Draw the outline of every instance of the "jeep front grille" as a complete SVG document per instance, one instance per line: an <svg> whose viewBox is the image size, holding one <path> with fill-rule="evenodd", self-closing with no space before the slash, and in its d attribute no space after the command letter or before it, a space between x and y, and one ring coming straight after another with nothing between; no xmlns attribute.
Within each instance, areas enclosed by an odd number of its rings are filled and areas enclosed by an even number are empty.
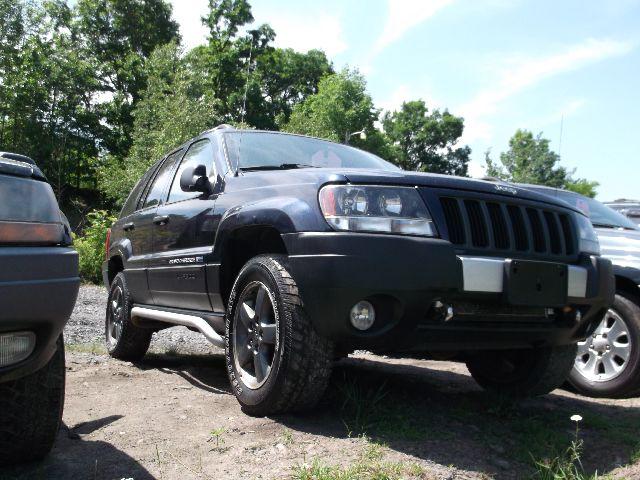
<svg viewBox="0 0 640 480"><path fill-rule="evenodd" d="M519 252L526 254L561 257L575 255L575 236L570 214L561 211L513 202L505 202L501 200L470 198L460 198L446 195L439 197L449 241L461 247L481 250L485 249L506 252Z"/></svg>

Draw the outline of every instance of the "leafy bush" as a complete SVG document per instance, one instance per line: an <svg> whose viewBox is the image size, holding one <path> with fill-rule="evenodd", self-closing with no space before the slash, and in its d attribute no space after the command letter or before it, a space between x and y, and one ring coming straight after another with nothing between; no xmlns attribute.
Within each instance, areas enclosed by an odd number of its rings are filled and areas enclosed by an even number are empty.
<svg viewBox="0 0 640 480"><path fill-rule="evenodd" d="M87 225L84 230L83 235L79 236L74 235L74 245L79 254L79 268L81 278L85 281L95 283L101 283L101 266L104 259L104 247L107 230L116 219L111 214L103 210L96 210L91 212L87 216Z"/></svg>

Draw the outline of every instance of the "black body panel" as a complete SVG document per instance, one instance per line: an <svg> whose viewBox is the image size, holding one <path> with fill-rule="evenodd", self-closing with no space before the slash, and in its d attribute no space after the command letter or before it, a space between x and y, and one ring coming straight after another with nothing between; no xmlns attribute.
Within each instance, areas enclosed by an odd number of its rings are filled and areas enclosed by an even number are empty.
<svg viewBox="0 0 640 480"><path fill-rule="evenodd" d="M78 275L78 256L76 251L67 247L51 246L53 247L0 247L0 306L0 333L6 332L30 330L36 333L36 349L25 361L0 369L0 382L16 379L34 372L44 366L55 352L57 338L61 333L74 307L80 282Z"/></svg>
<svg viewBox="0 0 640 480"><path fill-rule="evenodd" d="M303 233L284 235L292 272L300 287L306 309L320 333L349 347L386 351L420 348L431 350L464 348L469 349L523 347L539 344L561 344L575 341L588 330L595 319L599 320L604 307L612 301L611 262L597 257L584 257L579 264L588 269L587 299L568 299L568 305L587 306L580 322L565 326L559 319L555 322L522 323L515 313L524 311L516 308L513 315L503 315L502 321L493 323L477 322L473 315L467 315L454 322L430 321L430 310L436 301L454 304L458 302L477 303L489 302L493 307L510 305L502 294L472 293L462 291L462 267L450 243L438 239L398 238L382 235L343 233ZM384 321L377 324L372 331L364 333L352 328L347 318L350 308L362 298L371 301L378 310L385 312ZM506 313L496 308L493 315ZM537 316L545 316L541 308ZM503 332L494 336L488 332ZM471 323L464 323L471 317Z"/></svg>
<svg viewBox="0 0 640 480"><path fill-rule="evenodd" d="M154 225L154 244L153 253L148 266L149 287L155 304L172 307L211 310L207 288L204 257L210 253L214 242L217 223L213 214L214 199L192 199L158 207L157 216L161 221Z"/></svg>

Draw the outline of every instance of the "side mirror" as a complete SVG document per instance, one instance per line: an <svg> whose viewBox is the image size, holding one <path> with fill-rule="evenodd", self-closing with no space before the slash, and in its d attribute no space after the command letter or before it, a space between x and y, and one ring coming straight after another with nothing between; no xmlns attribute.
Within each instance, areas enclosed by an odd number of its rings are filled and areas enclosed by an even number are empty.
<svg viewBox="0 0 640 480"><path fill-rule="evenodd" d="M182 173L180 179L180 186L182 191L191 192L211 193L212 187L206 173L206 166L201 164L194 167L187 167Z"/></svg>

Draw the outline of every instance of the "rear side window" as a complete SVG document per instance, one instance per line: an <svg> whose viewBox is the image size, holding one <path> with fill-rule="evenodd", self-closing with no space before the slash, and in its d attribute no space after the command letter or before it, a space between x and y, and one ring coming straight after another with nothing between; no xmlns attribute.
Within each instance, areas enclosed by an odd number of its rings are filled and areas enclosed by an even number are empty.
<svg viewBox="0 0 640 480"><path fill-rule="evenodd" d="M176 202L182 200L199 197L202 193L198 192L185 192L180 187L180 178L184 170L189 167L193 167L204 164L207 168L207 174L210 178L212 174L213 156L213 149L210 141L206 139L193 143L185 155L174 177L171 187L168 199L168 203Z"/></svg>
<svg viewBox="0 0 640 480"><path fill-rule="evenodd" d="M136 211L136 207L140 199L142 193L145 187L157 169L161 161L158 161L146 172L133 189L127 199L121 211L120 216L121 218L129 215Z"/></svg>
<svg viewBox="0 0 640 480"><path fill-rule="evenodd" d="M176 163L181 156L182 150L180 150L169 155L159 169L149 189L142 208L150 207L159 204L163 196L166 187L171 178L171 174Z"/></svg>

